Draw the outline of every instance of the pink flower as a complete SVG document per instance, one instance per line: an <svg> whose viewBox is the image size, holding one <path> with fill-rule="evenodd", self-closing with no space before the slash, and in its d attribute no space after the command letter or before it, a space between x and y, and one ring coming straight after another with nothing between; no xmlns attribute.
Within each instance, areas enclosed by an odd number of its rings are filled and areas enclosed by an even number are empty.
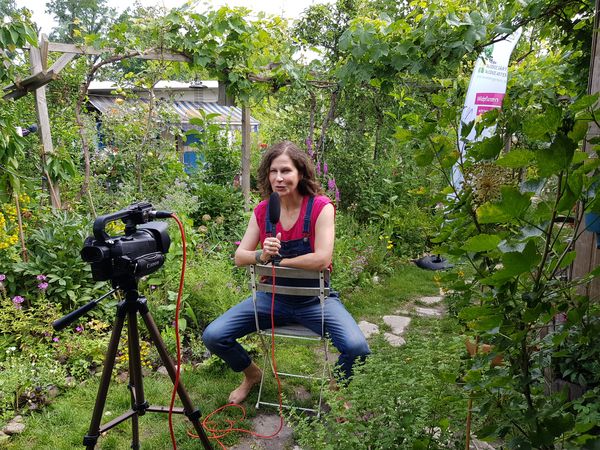
<svg viewBox="0 0 600 450"><path fill-rule="evenodd" d="M59 338L58 337L54 337L52 340L55 342L59 342Z"/></svg>
<svg viewBox="0 0 600 450"><path fill-rule="evenodd" d="M0 282L4 281L6 279L6 275L4 274L0 274Z"/></svg>
<svg viewBox="0 0 600 450"><path fill-rule="evenodd" d="M237 246L239 246L241 243L241 241L236 241L233 243Z"/></svg>
<svg viewBox="0 0 600 450"><path fill-rule="evenodd" d="M46 282L40 282L37 287L42 291L45 291L48 287L48 283Z"/></svg>
<svg viewBox="0 0 600 450"><path fill-rule="evenodd" d="M39 275L37 275L36 279L39 281L44 281L46 280L46 276L41 274Z"/></svg>

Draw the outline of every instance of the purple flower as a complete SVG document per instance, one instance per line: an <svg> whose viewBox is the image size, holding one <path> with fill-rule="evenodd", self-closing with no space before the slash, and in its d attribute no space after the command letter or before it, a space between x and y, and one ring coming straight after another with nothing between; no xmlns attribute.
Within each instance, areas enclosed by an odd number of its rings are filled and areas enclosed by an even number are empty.
<svg viewBox="0 0 600 450"><path fill-rule="evenodd" d="M335 179L329 179L327 184L328 188L330 191L334 191L336 188L336 186Z"/></svg>
<svg viewBox="0 0 600 450"><path fill-rule="evenodd" d="M150 288L152 290L154 290L158 287L155 285L151 285Z"/></svg>
<svg viewBox="0 0 600 450"><path fill-rule="evenodd" d="M81 326L77 326L75 330L78 334L79 333L83 331L83 327Z"/></svg>
<svg viewBox="0 0 600 450"><path fill-rule="evenodd" d="M0 274L0 282L4 281L6 279L6 275L4 274Z"/></svg>
<svg viewBox="0 0 600 450"><path fill-rule="evenodd" d="M336 202L339 203L340 201L340 192L336 187L335 196Z"/></svg>
<svg viewBox="0 0 600 450"><path fill-rule="evenodd" d="M40 282L37 287L42 291L45 291L48 287L48 283L46 282Z"/></svg>
<svg viewBox="0 0 600 450"><path fill-rule="evenodd" d="M316 166L316 171L318 176L322 175L321 174L321 166L319 161Z"/></svg>
<svg viewBox="0 0 600 450"><path fill-rule="evenodd" d="M14 304L19 304L23 303L25 299L21 296L14 296L12 300Z"/></svg>
<svg viewBox="0 0 600 450"><path fill-rule="evenodd" d="M328 166L326 162L325 162L323 166L323 174L326 175L327 175L328 171Z"/></svg>
<svg viewBox="0 0 600 450"><path fill-rule="evenodd" d="M46 276L41 274L39 275L36 276L36 277L38 281L44 281L46 280Z"/></svg>
<svg viewBox="0 0 600 450"><path fill-rule="evenodd" d="M55 342L59 342L59 338L58 337L54 337L52 340Z"/></svg>
<svg viewBox="0 0 600 450"><path fill-rule="evenodd" d="M307 138L305 142L306 142L307 150L308 148L308 153L311 154L312 152L312 140L309 138Z"/></svg>

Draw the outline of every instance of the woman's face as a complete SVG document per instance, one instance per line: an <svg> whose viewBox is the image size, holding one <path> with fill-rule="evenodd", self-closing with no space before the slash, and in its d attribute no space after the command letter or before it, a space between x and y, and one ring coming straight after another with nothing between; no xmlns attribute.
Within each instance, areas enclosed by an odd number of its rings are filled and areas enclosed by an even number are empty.
<svg viewBox="0 0 600 450"><path fill-rule="evenodd" d="M297 187L301 177L300 173L289 156L285 152L273 160L270 167L269 179L272 190L282 196L289 195L297 191Z"/></svg>

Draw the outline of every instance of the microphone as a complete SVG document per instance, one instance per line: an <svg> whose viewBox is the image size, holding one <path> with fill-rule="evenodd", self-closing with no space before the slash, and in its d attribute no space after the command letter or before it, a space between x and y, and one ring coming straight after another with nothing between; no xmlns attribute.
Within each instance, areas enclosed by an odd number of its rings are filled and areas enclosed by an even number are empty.
<svg viewBox="0 0 600 450"><path fill-rule="evenodd" d="M280 213L281 211L279 194L273 191L270 196L268 206L269 216L269 220L272 225L273 229L272 235L276 235L276 225L280 219ZM272 259L271 262L273 266L278 265L281 258L279 255L279 259L275 258Z"/></svg>
<svg viewBox="0 0 600 450"><path fill-rule="evenodd" d="M280 218L280 200L278 192L273 192L270 196L268 205L269 211L269 219L274 229Z"/></svg>
<svg viewBox="0 0 600 450"><path fill-rule="evenodd" d="M33 124L23 130L21 127L17 127L17 132L23 137L25 137L32 133L38 132L38 128L37 124Z"/></svg>

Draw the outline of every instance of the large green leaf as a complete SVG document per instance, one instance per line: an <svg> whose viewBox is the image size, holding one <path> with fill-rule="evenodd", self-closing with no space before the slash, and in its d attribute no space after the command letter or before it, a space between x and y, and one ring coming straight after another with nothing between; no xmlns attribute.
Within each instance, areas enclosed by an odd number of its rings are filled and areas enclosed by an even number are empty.
<svg viewBox="0 0 600 450"><path fill-rule="evenodd" d="M547 149L542 149L536 154L540 176L547 177L557 173L568 168L572 160L577 144L565 135L561 133L557 135L555 139Z"/></svg>
<svg viewBox="0 0 600 450"><path fill-rule="evenodd" d="M491 276L483 280L484 284L490 284L492 285L501 284L513 278L529 272L540 260L541 256L538 252L533 240L529 240L524 248L523 252L508 252L503 255L502 260L503 268Z"/></svg>
<svg viewBox="0 0 600 450"><path fill-rule="evenodd" d="M494 136L487 138L473 144L472 145L469 153L473 156L478 160L486 160L495 158L500 152L503 147L503 143L499 135L494 135Z"/></svg>
<svg viewBox="0 0 600 450"><path fill-rule="evenodd" d="M480 252L492 250L496 248L502 239L497 235L484 234L480 234L472 237L468 239L466 243L462 247L462 249L469 252Z"/></svg>
<svg viewBox="0 0 600 450"><path fill-rule="evenodd" d="M524 149L515 149L501 156L496 162L496 164L502 167L512 168L515 169L529 166L534 162L535 158L535 154L533 151Z"/></svg>
<svg viewBox="0 0 600 450"><path fill-rule="evenodd" d="M518 189L512 186L503 186L501 189L502 197L500 202L496 203L487 202L477 209L477 216L480 223L503 223L509 221L514 218L520 217L526 211L530 204L530 199L531 195L528 193L520 193Z"/></svg>

